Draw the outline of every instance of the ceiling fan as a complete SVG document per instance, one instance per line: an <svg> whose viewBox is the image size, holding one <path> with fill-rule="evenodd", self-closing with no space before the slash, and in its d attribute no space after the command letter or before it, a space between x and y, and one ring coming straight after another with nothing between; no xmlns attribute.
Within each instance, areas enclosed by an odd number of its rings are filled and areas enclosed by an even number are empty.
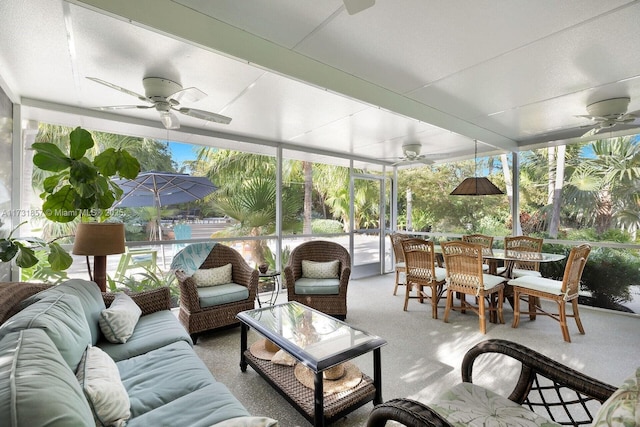
<svg viewBox="0 0 640 427"><path fill-rule="evenodd" d="M148 109L155 108L159 113L162 124L168 129L179 129L180 123L174 112L204 120L228 125L232 119L228 117L211 112L187 107L180 107L180 101L195 102L207 96L204 92L194 87L183 88L180 84L166 78L150 77L143 78L143 84L145 91L145 96L95 77L86 77L90 80L135 97L142 101L149 103L151 105L127 105L95 107L100 110L141 109Z"/></svg>
<svg viewBox="0 0 640 427"><path fill-rule="evenodd" d="M353 15L373 6L375 4L375 0L343 0L344 5L349 15Z"/></svg>
<svg viewBox="0 0 640 427"><path fill-rule="evenodd" d="M595 135L603 130L612 128L616 126L633 124L636 119L640 118L640 110L628 113L627 110L630 98L626 97L619 97L600 101L587 105L586 109L589 115L579 115L575 117L587 118L597 123L592 128L583 135L583 137Z"/></svg>
<svg viewBox="0 0 640 427"><path fill-rule="evenodd" d="M402 164L415 163L419 162L426 164L432 164L434 161L427 159L425 155L420 155L421 148L421 144L417 143L405 143L402 147L403 152L403 156L392 158L398 160L391 165L394 166Z"/></svg>

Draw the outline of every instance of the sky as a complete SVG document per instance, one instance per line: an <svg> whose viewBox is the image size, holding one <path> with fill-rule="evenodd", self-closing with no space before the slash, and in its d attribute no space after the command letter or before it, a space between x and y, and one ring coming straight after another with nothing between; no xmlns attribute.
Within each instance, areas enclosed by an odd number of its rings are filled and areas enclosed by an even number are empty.
<svg viewBox="0 0 640 427"><path fill-rule="evenodd" d="M188 144L180 143L176 142L168 141L168 145L172 158L177 164L179 169L182 165L182 162L186 160L195 160L196 154L194 150L195 146ZM190 172L189 170L185 170L186 174Z"/></svg>

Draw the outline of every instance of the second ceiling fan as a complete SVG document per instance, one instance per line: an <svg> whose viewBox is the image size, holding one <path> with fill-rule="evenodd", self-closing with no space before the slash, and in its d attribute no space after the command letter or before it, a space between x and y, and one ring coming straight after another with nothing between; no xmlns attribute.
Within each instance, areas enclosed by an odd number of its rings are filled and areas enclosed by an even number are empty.
<svg viewBox="0 0 640 427"><path fill-rule="evenodd" d="M194 87L183 88L180 84L166 78L150 77L143 78L143 84L145 91L145 96L133 91L95 77L86 77L88 79L137 98L148 104L142 105L124 105L95 107L100 110L143 109L149 109L154 108L159 113L162 124L168 129L177 129L181 126L179 120L174 112L204 120L224 124L229 124L232 118L204 110L180 106L182 101L195 102L207 96L204 92Z"/></svg>

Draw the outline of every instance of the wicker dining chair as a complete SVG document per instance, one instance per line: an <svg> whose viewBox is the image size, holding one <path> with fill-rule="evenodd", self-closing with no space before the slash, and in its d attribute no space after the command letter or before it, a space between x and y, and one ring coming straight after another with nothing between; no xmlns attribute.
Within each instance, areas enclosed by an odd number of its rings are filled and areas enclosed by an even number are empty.
<svg viewBox="0 0 640 427"><path fill-rule="evenodd" d="M432 312L432 318L438 319L437 309L438 303L444 292L444 286L446 282L446 271L444 268L436 267L436 260L434 246L434 242L416 238L410 238L404 239L400 242L404 255L406 266L406 289L404 307L404 311L407 311L408 303L409 299L427 299L431 300ZM431 288L431 292L427 294L424 290L425 287ZM411 293L415 287L416 293L414 297Z"/></svg>
<svg viewBox="0 0 640 427"><path fill-rule="evenodd" d="M401 283L400 279L401 275L406 273L406 268L403 250L402 249L401 242L406 239L410 239L410 236L404 234L398 233L390 233L389 236L393 250L395 259L395 284L393 293L394 297L397 293L398 286L406 285L406 276L405 279L405 283Z"/></svg>
<svg viewBox="0 0 640 427"><path fill-rule="evenodd" d="M505 251L512 251L538 253L542 252L543 239L527 236L508 236L504 238L505 246ZM525 261L519 260L513 262L513 263L509 278L515 278L523 276L532 276L541 277L540 270L540 261ZM505 267L497 268L497 274L504 275L510 270Z"/></svg>
<svg viewBox="0 0 640 427"><path fill-rule="evenodd" d="M230 263L232 264L232 283L241 286L248 288L248 298L237 301L224 303L208 306L201 306L200 292L205 288L199 288L194 278L179 270L175 272L180 289L180 299L179 320L187 330L195 344L200 333L230 325L240 324L236 316L239 312L254 309L258 283L258 270L251 268L246 262L240 253L231 247L219 243L214 245L212 250L199 268L204 269L218 268Z"/></svg>
<svg viewBox="0 0 640 427"><path fill-rule="evenodd" d="M446 270L447 302L444 317L444 322L448 322L450 310L458 310L463 313L468 309L479 315L480 333L486 333L486 311L497 313L497 321L504 323L503 314L504 284L505 278L483 273L483 245L459 241L452 241L441 244ZM456 292L461 295L460 302L460 307L454 307L454 299L452 295ZM467 302L466 297L467 293L477 299L477 306ZM484 304L487 298L488 307Z"/></svg>
<svg viewBox="0 0 640 427"><path fill-rule="evenodd" d="M472 243L481 245L484 248L490 250L493 246L493 242L494 238L491 236L480 234L470 234L468 235L462 235L462 241L465 242ZM490 269L490 265L486 262L483 262L483 270L486 271Z"/></svg>
<svg viewBox="0 0 640 427"><path fill-rule="evenodd" d="M528 314L533 321L537 314L549 316L559 321L565 342L571 342L567 324L567 317L574 317L580 334L584 334L585 332L579 316L578 305L578 297L581 277L591 250L590 244L582 244L572 248L567 260L562 281L532 276L522 276L508 282L513 288L514 307L513 328L517 328L520 320L520 314ZM554 301L558 304L558 313L549 313L536 303L536 298ZM520 311L520 299L523 295L527 297L529 311L524 313ZM574 312L570 315L566 314L566 305L570 301Z"/></svg>
<svg viewBox="0 0 640 427"><path fill-rule="evenodd" d="M342 320L346 319L347 313L347 292L351 269L351 260L349 252L342 246L335 242L320 240L315 240L302 243L291 251L288 264L284 269L284 277L288 301L296 301L327 314ZM324 263L339 260L337 279L321 278L313 279L303 278L303 270L302 263L303 259L319 263Z"/></svg>

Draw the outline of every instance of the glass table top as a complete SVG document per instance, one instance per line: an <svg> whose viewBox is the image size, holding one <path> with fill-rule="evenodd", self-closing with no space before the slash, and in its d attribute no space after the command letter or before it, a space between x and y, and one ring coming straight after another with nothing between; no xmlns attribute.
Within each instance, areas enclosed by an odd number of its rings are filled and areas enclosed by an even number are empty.
<svg viewBox="0 0 640 427"><path fill-rule="evenodd" d="M237 317L244 323L272 341L281 348L295 357L316 372L361 355L386 344L384 339L353 327L344 322L296 302L290 302L269 307L240 312Z"/></svg>

